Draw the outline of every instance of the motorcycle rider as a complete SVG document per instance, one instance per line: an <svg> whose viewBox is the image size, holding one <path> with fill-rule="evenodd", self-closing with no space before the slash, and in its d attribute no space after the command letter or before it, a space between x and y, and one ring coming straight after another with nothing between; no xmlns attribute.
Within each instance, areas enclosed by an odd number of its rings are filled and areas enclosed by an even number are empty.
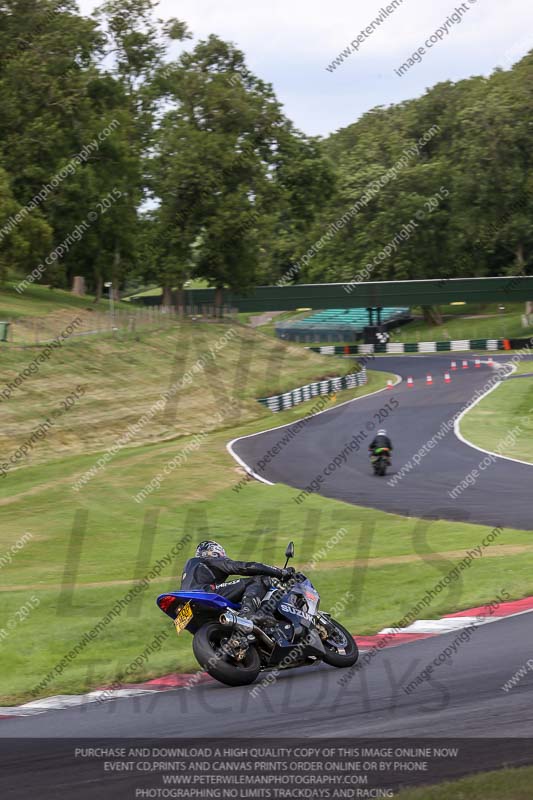
<svg viewBox="0 0 533 800"><path fill-rule="evenodd" d="M388 437L386 429L379 429L376 435L372 441L369 446L369 454L372 459L376 458L382 448L387 448L391 453L393 449L392 443L389 437Z"/></svg>
<svg viewBox="0 0 533 800"><path fill-rule="evenodd" d="M208 592L214 592L236 603L241 601L240 615L249 618L257 614L258 610L270 584L268 577L274 577L286 582L295 572L293 567L282 569L255 562L236 561L229 558L221 545L214 541L207 540L199 543L196 549L195 556L186 562L182 576L181 590L202 590ZM225 580L232 575L243 575L252 577L230 581Z"/></svg>

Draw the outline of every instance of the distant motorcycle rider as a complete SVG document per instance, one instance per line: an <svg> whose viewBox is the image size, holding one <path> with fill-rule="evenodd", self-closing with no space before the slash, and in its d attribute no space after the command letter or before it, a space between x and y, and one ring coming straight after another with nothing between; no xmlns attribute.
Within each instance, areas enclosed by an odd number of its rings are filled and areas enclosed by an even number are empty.
<svg viewBox="0 0 533 800"><path fill-rule="evenodd" d="M235 561L227 557L225 549L215 541L206 540L199 543L196 549L195 556L186 562L182 576L181 590L200 590L216 593L236 603L241 602L240 615L249 618L257 614L258 610L270 584L269 577L274 577L286 582L294 573L294 568L281 569L256 562ZM225 580L232 575L243 575L252 577L230 581Z"/></svg>
<svg viewBox="0 0 533 800"><path fill-rule="evenodd" d="M372 459L378 456L382 449L385 448L392 452L393 446L391 441L385 429L380 429L372 441L369 446L369 454Z"/></svg>

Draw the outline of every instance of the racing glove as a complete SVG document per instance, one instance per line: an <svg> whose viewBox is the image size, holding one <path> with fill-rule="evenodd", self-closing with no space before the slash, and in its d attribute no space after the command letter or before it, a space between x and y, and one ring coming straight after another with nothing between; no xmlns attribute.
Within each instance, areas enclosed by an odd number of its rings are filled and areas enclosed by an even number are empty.
<svg viewBox="0 0 533 800"><path fill-rule="evenodd" d="M281 574L280 577L281 581L287 581L295 574L295 570L293 567L289 567L280 570Z"/></svg>

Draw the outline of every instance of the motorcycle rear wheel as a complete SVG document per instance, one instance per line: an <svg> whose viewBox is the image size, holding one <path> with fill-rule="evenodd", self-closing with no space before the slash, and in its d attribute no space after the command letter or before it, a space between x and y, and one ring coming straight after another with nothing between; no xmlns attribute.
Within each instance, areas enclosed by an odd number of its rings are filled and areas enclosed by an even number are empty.
<svg viewBox="0 0 533 800"><path fill-rule="evenodd" d="M243 661L237 661L222 652L221 648L223 640L229 638L231 634L231 629L218 623L214 622L202 626L196 633L193 639L193 652L200 665L216 680L229 686L239 686L251 684L255 681L260 671L261 664L259 655L255 647L249 646Z"/></svg>
<svg viewBox="0 0 533 800"><path fill-rule="evenodd" d="M333 628L333 635L323 642L326 653L321 657L326 664L339 668L350 667L357 662L359 655L358 647L352 635L338 622L331 617L328 621L330 628ZM344 649L345 653L339 653L337 647Z"/></svg>

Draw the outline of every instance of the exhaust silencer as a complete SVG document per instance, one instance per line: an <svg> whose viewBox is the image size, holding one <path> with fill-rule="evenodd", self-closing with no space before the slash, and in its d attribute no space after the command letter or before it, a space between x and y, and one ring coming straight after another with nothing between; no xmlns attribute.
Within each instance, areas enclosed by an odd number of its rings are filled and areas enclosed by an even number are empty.
<svg viewBox="0 0 533 800"><path fill-rule="evenodd" d="M270 651L274 649L275 643L270 637L250 620L246 618L240 617L230 610L228 610L220 615L219 622L223 625L227 625L246 634L253 634L262 641L263 645Z"/></svg>
<svg viewBox="0 0 533 800"><path fill-rule="evenodd" d="M220 615L219 622L223 625L231 626L246 634L253 634L255 626L252 620L242 617L240 617L230 610L228 610Z"/></svg>

